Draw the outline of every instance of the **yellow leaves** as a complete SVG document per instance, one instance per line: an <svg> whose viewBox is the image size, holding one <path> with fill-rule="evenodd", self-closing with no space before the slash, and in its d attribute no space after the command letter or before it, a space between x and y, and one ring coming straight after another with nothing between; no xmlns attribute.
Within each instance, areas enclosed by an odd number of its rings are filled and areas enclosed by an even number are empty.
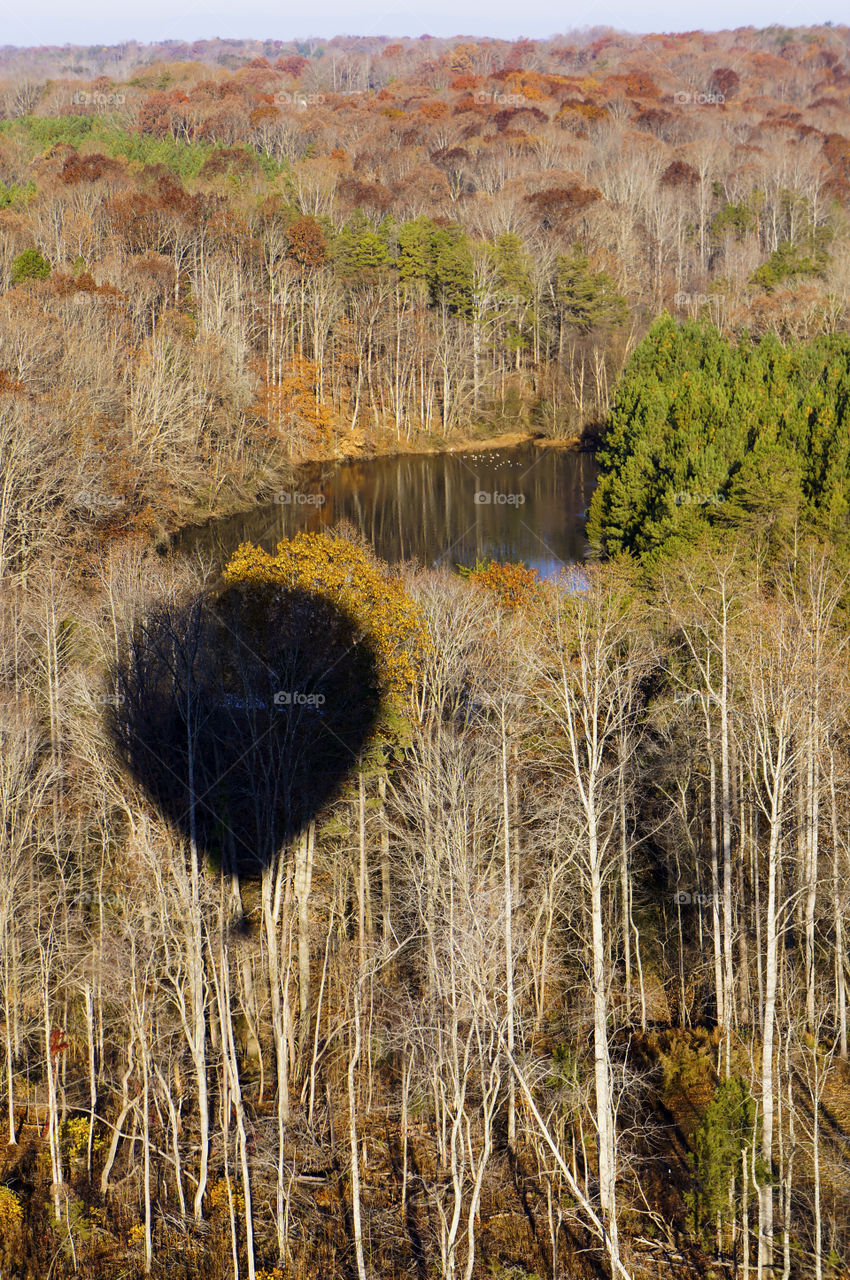
<svg viewBox="0 0 850 1280"><path fill-rule="evenodd" d="M89 1122L85 1117L80 1116L69 1118L62 1127L62 1147L72 1159L78 1157L85 1148L88 1140Z"/></svg>
<svg viewBox="0 0 850 1280"><path fill-rule="evenodd" d="M10 1231L21 1224L23 1213L20 1200L16 1193L7 1187L0 1185L0 1234Z"/></svg>
<svg viewBox="0 0 850 1280"><path fill-rule="evenodd" d="M513 72L506 78L506 92L513 94L520 94L526 101L540 101L545 95L545 83L542 76L538 73L533 71L522 71L518 70Z"/></svg>
<svg viewBox="0 0 850 1280"><path fill-rule="evenodd" d="M229 1178L221 1178L211 1186L207 1197L211 1214L220 1216L229 1215L232 1209L238 1215L243 1215L245 1208L244 1195L234 1188Z"/></svg>
<svg viewBox="0 0 850 1280"><path fill-rule="evenodd" d="M424 621L418 608L405 592L403 584L382 566L366 547L326 533L302 533L280 543L274 556L251 544L240 544L226 567L224 575L228 583L278 584L292 590L311 592L325 597L359 624L373 648L383 694L391 701L399 701L413 681L427 638Z"/></svg>

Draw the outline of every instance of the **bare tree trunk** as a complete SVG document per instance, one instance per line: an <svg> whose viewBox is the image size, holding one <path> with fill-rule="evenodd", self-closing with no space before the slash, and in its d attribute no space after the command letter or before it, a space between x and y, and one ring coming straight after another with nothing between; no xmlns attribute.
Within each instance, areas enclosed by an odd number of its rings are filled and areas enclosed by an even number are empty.
<svg viewBox="0 0 850 1280"><path fill-rule="evenodd" d="M143 1080L142 1101L143 1172L144 1208L144 1270L146 1275L151 1274L153 1258L150 1141L150 1117L149 1113L150 1101L150 1074L147 1047L144 1041L144 1029L140 1040L141 1060Z"/></svg>
<svg viewBox="0 0 850 1280"><path fill-rule="evenodd" d="M514 1022L515 1016L514 997L513 922L513 877L511 851L511 816L508 775L508 749L505 706L500 717L501 739L501 777L504 866L504 930L506 1010L506 1035L509 1052L514 1053ZM516 1143L516 1109L515 1084L512 1076L509 1083L508 1110L508 1131L507 1138L509 1147L514 1150Z"/></svg>
<svg viewBox="0 0 850 1280"><path fill-rule="evenodd" d="M52 1179L51 1186L55 1218L60 1222L63 1216L62 1203L63 1179L56 1083L58 1064L58 1049L55 1048L52 1021L50 956L56 943L52 933L53 923L51 919L46 939L42 937L43 923L39 921L39 935L40 977L47 1087L48 1115L47 1123Z"/></svg>
<svg viewBox="0 0 850 1280"><path fill-rule="evenodd" d="M285 1185L284 1156L287 1126L289 1122L289 1058L286 1019L286 1001L282 998L281 985L289 980L283 969L280 947L279 926L285 898L289 897L291 877L285 869L285 857L282 849L277 855L274 864L274 877L268 868L263 875L261 891L264 932L268 957L271 1024L275 1050L276 1074L277 1155L276 1225L279 1256L284 1256Z"/></svg>
<svg viewBox="0 0 850 1280"><path fill-rule="evenodd" d="M711 910L714 963L716 1015L718 1024L722 1026L725 1006L724 978L720 902L721 897L718 858L716 782L716 765L712 747L711 727L708 708L706 707L706 728L708 744L710 789L709 794L710 816L710 840L712 891L711 896Z"/></svg>
<svg viewBox="0 0 850 1280"><path fill-rule="evenodd" d="M92 1152L96 1110L97 1104L97 1083L95 1057L93 1005L91 984L87 981L83 985L84 1002L86 1021L88 1053L89 1077L89 1129L87 1143L87 1176L90 1184L92 1175Z"/></svg>
<svg viewBox="0 0 850 1280"><path fill-rule="evenodd" d="M17 1144L14 1107L14 1064L12 996L12 963L11 953L13 944L11 927L4 907L0 943L0 950L2 950L4 1005L4 1040L7 1089L8 1141L10 1147Z"/></svg>
<svg viewBox="0 0 850 1280"><path fill-rule="evenodd" d="M631 924L631 898L626 814L625 773L625 761L621 750L618 774L618 802L620 857L620 888L622 923L624 974L624 994L626 1018L628 1023L631 1019L632 991L630 922Z"/></svg>
<svg viewBox="0 0 850 1280"><path fill-rule="evenodd" d="M198 1182L194 1199L193 1210L196 1222L201 1222L203 1215L203 1202L208 1176L209 1150L209 1106L206 1053L206 1010L202 918L200 895L200 857L197 839L197 822L194 774L195 759L193 690L190 685L188 692L187 729L190 836L190 911L186 926L186 935L192 1011L192 1039L190 1047L194 1065L198 1104L200 1152Z"/></svg>
<svg viewBox="0 0 850 1280"><path fill-rule="evenodd" d="M298 1039L299 1055L303 1057L310 1039L311 1009L310 935L309 899L312 879L315 842L315 822L311 822L308 829L296 842L296 859L294 881L294 891L297 902L298 922L299 1023L298 1028Z"/></svg>
<svg viewBox="0 0 850 1280"><path fill-rule="evenodd" d="M390 858L390 836L386 810L387 782L386 774L382 771L378 777L379 811L379 819L381 835L381 858L382 940L385 945L389 943L392 936L392 892Z"/></svg>
<svg viewBox="0 0 850 1280"><path fill-rule="evenodd" d="M358 959L361 971L366 962L366 947L367 925L366 921L367 901L367 877L368 873L366 843L366 803L364 774L361 760L358 772L358 859L357 882L358 932Z"/></svg>
<svg viewBox="0 0 850 1280"><path fill-rule="evenodd" d="M347 1073L347 1083L349 1118L349 1138L351 1169L351 1202L352 1224L358 1280L368 1280L364 1254L361 1213L360 1162L357 1124L356 1071L361 1052L361 1022L360 1003L361 979L359 975L353 986L353 1024L354 1038L349 1054Z"/></svg>
<svg viewBox="0 0 850 1280"><path fill-rule="evenodd" d="M773 1193L771 1171L773 1159L774 1101L774 1042L778 963L778 887L781 829L780 796L774 792L770 818L770 831L768 855L768 880L765 933L765 995L763 1021L761 1077L762 1113L761 1157L765 1167L765 1179L759 1190L759 1232L758 1277L763 1280L766 1271L773 1270Z"/></svg>
<svg viewBox="0 0 850 1280"><path fill-rule="evenodd" d="M589 838L592 951L592 987L594 1022L594 1065L600 1199L602 1213L608 1236L607 1242L613 1269L618 1255L618 1244L616 1210L616 1181L611 1070L608 1047L608 1022L606 968L606 952L603 929L602 882L594 813Z"/></svg>
<svg viewBox="0 0 850 1280"><path fill-rule="evenodd" d="M727 1079L731 1072L731 1034L734 1017L733 921L732 858L732 807L731 798L728 652L728 606L724 585L724 591L721 606L720 650L721 666L720 698L721 792L721 809L723 868L723 1006L720 1020L725 1034L725 1072Z"/></svg>
<svg viewBox="0 0 850 1280"><path fill-rule="evenodd" d="M844 916L842 907L840 863L842 847L839 830L835 785L834 752L830 749L830 805L833 854L832 871L832 907L834 934L834 974L839 1037L839 1055L846 1061L848 1054L847 1013L847 996L845 970Z"/></svg>

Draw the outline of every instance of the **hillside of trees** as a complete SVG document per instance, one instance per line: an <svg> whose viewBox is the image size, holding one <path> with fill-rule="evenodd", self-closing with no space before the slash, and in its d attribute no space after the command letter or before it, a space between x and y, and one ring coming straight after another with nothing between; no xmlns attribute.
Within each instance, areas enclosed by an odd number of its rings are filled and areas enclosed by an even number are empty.
<svg viewBox="0 0 850 1280"><path fill-rule="evenodd" d="M850 289L847 210L850 193L850 35L847 28L773 29L638 38L605 31L545 42L344 40L254 48L237 42L86 50L3 50L0 61L0 429L5 467L30 478L27 500L10 488L36 527L0 546L0 565L26 543L73 529L80 550L102 533L145 534L262 497L289 460L413 447L519 429L570 439L597 429L627 358L658 314L709 319L723 335L808 340L846 330ZM38 440L42 460L34 467L28 439Z"/></svg>
<svg viewBox="0 0 850 1280"><path fill-rule="evenodd" d="M545 42L340 40L0 51L0 1273L11 1280L397 1280L848 1280L850 1276L850 962L850 745L848 660L850 29L765 29L639 37L596 31ZM466 573L384 564L348 529L287 539L272 553L243 544L224 567L156 550L178 524L261 499L298 460L432 447L510 430L597 446L601 478L589 512L589 561L550 583L523 565L481 563Z"/></svg>

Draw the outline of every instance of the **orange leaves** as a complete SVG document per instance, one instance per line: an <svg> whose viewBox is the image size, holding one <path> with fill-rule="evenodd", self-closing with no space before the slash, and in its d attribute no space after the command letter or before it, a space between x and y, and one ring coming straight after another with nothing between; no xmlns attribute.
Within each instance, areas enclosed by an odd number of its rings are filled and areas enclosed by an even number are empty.
<svg viewBox="0 0 850 1280"><path fill-rule="evenodd" d="M314 217L304 216L293 220L288 229L289 248L287 255L296 261L303 267L318 267L324 262L327 248L324 233Z"/></svg>
<svg viewBox="0 0 850 1280"><path fill-rule="evenodd" d="M448 103L440 100L436 100L423 103L418 109L421 116L428 120L435 121L446 119L450 114L451 109Z"/></svg>
<svg viewBox="0 0 850 1280"><path fill-rule="evenodd" d="M277 108L270 104L265 104L251 111L249 118L249 123L253 129L264 124L274 123L280 119L280 113Z"/></svg>
<svg viewBox="0 0 850 1280"><path fill-rule="evenodd" d="M264 380L258 395L257 411L267 419L270 429L288 444L290 453L302 452L310 448L326 446L332 438L335 425L334 415L319 397L319 369L315 362L297 356L286 367L277 381Z"/></svg>
<svg viewBox="0 0 850 1280"><path fill-rule="evenodd" d="M534 71L513 71L506 79L506 91L513 94L520 94L526 101L539 101L546 96L547 89L544 77Z"/></svg>
<svg viewBox="0 0 850 1280"><path fill-rule="evenodd" d="M476 567L469 574L469 579L476 587L489 591L494 594L500 605L511 610L524 608L533 603L539 598L543 584L536 569L529 568L522 563L502 563L492 560L488 564Z"/></svg>
<svg viewBox="0 0 850 1280"><path fill-rule="evenodd" d="M444 62L451 71L457 74L467 73L473 70L481 51L476 43L468 42L456 44L453 49L444 55Z"/></svg>
<svg viewBox="0 0 850 1280"><path fill-rule="evenodd" d="M558 122L567 118L571 113L592 121L597 121L605 118L608 113L605 109L590 102L583 102L579 100L568 100L561 107L555 118Z"/></svg>
<svg viewBox="0 0 850 1280"><path fill-rule="evenodd" d="M467 92L478 88L482 81L482 77L471 73L467 73L456 76L450 83L449 87L452 91L459 92Z"/></svg>

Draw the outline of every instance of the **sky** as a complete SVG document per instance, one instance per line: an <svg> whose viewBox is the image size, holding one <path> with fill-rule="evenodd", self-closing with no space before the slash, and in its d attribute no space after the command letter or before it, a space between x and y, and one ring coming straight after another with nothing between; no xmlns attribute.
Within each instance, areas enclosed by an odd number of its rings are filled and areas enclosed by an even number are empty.
<svg viewBox="0 0 850 1280"><path fill-rule="evenodd" d="M0 45L111 44L126 40L190 40L220 37L291 40L310 36L361 35L417 36L422 34L541 38L585 27L610 26L631 32L676 31L779 24L793 26L850 20L847 0L645 0L571 0L567 4L543 0L440 0L430 3L417 0L326 0L276 3L272 0L249 0L245 3L222 4L221 0L72 0L0 0Z"/></svg>

